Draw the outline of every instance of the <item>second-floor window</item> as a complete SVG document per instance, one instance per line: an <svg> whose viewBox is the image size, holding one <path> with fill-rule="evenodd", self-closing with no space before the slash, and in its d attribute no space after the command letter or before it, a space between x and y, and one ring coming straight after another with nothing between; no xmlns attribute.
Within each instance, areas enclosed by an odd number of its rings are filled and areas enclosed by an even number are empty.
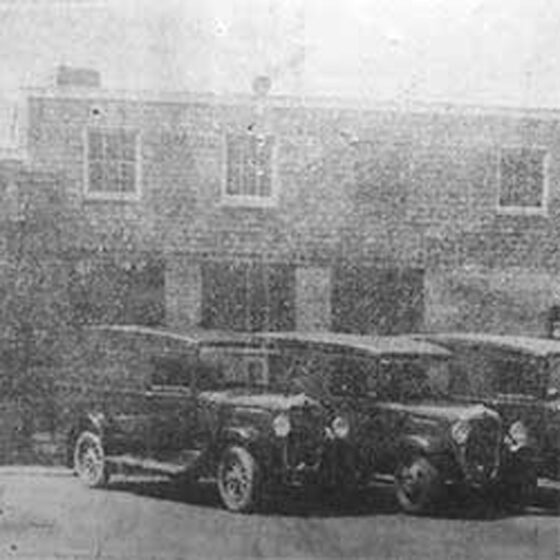
<svg viewBox="0 0 560 560"><path fill-rule="evenodd" d="M226 138L226 172L224 194L225 201L231 203L266 205L273 201L273 153L274 141L272 136L255 134L229 134Z"/></svg>
<svg viewBox="0 0 560 560"><path fill-rule="evenodd" d="M139 192L138 132L127 129L87 129L86 134L86 193L89 197L98 198L136 198Z"/></svg>
<svg viewBox="0 0 560 560"><path fill-rule="evenodd" d="M508 148L500 150L499 167L499 210L509 212L546 212L547 171L547 154L544 149L532 148Z"/></svg>

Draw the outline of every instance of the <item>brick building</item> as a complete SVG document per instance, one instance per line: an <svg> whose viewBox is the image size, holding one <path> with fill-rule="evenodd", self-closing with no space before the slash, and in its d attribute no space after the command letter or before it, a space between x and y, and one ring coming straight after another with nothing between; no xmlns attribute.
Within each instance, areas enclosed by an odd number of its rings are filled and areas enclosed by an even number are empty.
<svg viewBox="0 0 560 560"><path fill-rule="evenodd" d="M543 333L549 308L560 301L560 256L556 250L560 236L560 113L549 111L422 105L397 106L273 97L197 95L124 95L93 87L66 87L28 92L25 123L28 159L36 166L62 177L70 200L96 229L98 240L119 238L122 267L139 309L158 298L168 324L247 329L328 329L370 332L394 332L444 328ZM89 240L73 265L78 272L87 271L98 254ZM142 311L124 316L141 319ZM93 299L104 300L102 289Z"/></svg>

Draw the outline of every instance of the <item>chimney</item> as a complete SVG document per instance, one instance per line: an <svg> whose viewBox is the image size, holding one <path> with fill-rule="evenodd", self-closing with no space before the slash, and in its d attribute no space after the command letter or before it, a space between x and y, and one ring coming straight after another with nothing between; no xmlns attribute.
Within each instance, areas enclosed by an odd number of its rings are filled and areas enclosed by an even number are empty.
<svg viewBox="0 0 560 560"><path fill-rule="evenodd" d="M263 75L259 75L253 80L252 87L254 95L258 99L264 99L269 92L272 86L272 81L270 77Z"/></svg>
<svg viewBox="0 0 560 560"><path fill-rule="evenodd" d="M56 83L57 87L71 87L94 88L101 88L101 78L100 74L97 70L86 68L79 68L61 65L57 68Z"/></svg>

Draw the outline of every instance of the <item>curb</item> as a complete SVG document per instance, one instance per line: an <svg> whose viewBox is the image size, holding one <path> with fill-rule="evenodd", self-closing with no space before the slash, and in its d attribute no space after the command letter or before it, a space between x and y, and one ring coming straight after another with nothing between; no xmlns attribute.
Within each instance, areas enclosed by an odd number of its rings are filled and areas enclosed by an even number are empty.
<svg viewBox="0 0 560 560"><path fill-rule="evenodd" d="M10 465L8 466L0 466L0 477L5 476L30 476L53 477L70 477L74 475L71 470L67 468L59 466L45 467L47 466L31 466L23 465L25 466Z"/></svg>

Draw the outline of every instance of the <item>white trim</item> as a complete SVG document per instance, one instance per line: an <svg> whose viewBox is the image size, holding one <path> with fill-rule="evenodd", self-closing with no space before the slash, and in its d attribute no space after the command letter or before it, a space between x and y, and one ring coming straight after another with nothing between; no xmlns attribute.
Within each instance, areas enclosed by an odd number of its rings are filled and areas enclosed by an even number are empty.
<svg viewBox="0 0 560 560"><path fill-rule="evenodd" d="M82 133L83 151L83 193L85 200L96 201L113 201L134 202L140 200L142 196L142 139L140 130L136 128L127 126L100 126L88 124L83 129ZM89 150L88 131L113 132L124 131L134 133L135 137L135 160L134 164L135 176L135 190L131 193L109 192L91 192L89 189Z"/></svg>
<svg viewBox="0 0 560 560"><path fill-rule="evenodd" d="M521 215L548 216L548 210L549 186L550 153L548 147L541 145L526 145L517 144L513 145L505 145L500 147L497 151L497 168L496 172L497 182L497 190L496 209L499 215ZM500 204L502 184L501 169L502 155L506 150L519 151L523 149L542 152L543 156L542 164L543 168L543 180L541 200L542 202L541 206L504 206Z"/></svg>
<svg viewBox="0 0 560 560"><path fill-rule="evenodd" d="M256 208L274 208L278 206L279 199L278 192L278 176L277 172L278 156L278 146L277 135L271 134L264 134L272 138L272 148L270 162L270 186L271 192L270 196L246 195L232 195L227 193L228 152L227 147L228 135L241 135L243 134L232 131L222 133L222 144L221 148L222 166L222 172L220 190L220 206L227 207Z"/></svg>
<svg viewBox="0 0 560 560"><path fill-rule="evenodd" d="M309 108L342 109L361 111L388 111L402 113L495 116L509 116L553 120L560 120L560 109L552 107L522 107L515 105L501 105L479 104L457 100L410 100L399 102L392 100L350 97L306 95L270 95L265 98L266 108ZM153 91L112 90L97 88L67 87L63 88L23 88L24 95L33 98L127 102L152 103L207 103L212 105L237 106L255 106L255 95L237 92L219 94L212 92L194 92L190 91L176 92Z"/></svg>
<svg viewBox="0 0 560 560"><path fill-rule="evenodd" d="M263 353L262 349L246 348L248 349L231 349L231 355L239 358L239 363L244 369L245 380L249 382L249 365L252 363L258 363L263 375L263 382L257 385L268 386L270 382L270 375L269 366L267 358Z"/></svg>

